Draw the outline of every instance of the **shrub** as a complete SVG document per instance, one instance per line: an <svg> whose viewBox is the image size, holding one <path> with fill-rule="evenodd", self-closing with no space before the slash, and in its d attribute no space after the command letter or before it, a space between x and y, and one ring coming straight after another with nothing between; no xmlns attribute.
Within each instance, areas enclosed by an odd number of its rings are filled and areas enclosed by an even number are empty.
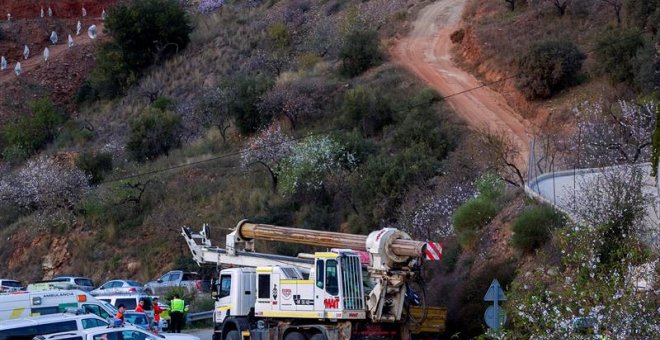
<svg viewBox="0 0 660 340"><path fill-rule="evenodd" d="M461 28L451 33L450 38L451 42L455 44L461 43L463 41L465 33L464 29Z"/></svg>
<svg viewBox="0 0 660 340"><path fill-rule="evenodd" d="M573 43L562 41L545 41L531 46L529 50L523 57L518 60L518 67L521 75L516 85L528 99L537 99L548 98L558 91L575 83L583 62L586 57Z"/></svg>
<svg viewBox="0 0 660 340"><path fill-rule="evenodd" d="M562 215L561 215L551 207L547 205L539 205L527 209L517 218L512 228L513 232L512 237L512 245L516 248L524 252L531 252L546 242L550 238L552 229L560 227L563 221Z"/></svg>
<svg viewBox="0 0 660 340"><path fill-rule="evenodd" d="M271 43L274 48L282 50L288 48L291 44L291 38L286 26L284 23L276 23L268 28L268 35Z"/></svg>
<svg viewBox="0 0 660 340"><path fill-rule="evenodd" d="M149 107L143 111L141 115L130 124L130 128L129 139L127 143L127 148L133 158L139 161L144 161L148 159L152 159L163 154L167 155L171 149L180 146L181 120L181 116L170 111Z"/></svg>
<svg viewBox="0 0 660 340"><path fill-rule="evenodd" d="M84 88L79 97L80 100L96 96L103 98L112 98L122 93L126 88L137 80L142 70L151 65L159 62L185 48L189 42L189 34L192 30L189 19L177 0L146 0L140 1L123 2L111 8L104 27L112 33L113 41L101 45L97 54L97 64L95 69L89 77L89 85L93 90Z"/></svg>
<svg viewBox="0 0 660 340"><path fill-rule="evenodd" d="M106 99L113 98L120 94L125 90L127 86L134 82L137 78L135 70L132 70L125 60L124 56L118 44L112 42L108 42L100 45L97 53L96 66L88 78L88 82L90 89L86 89L83 84L79 92L80 96L80 100L87 99L94 100L98 98Z"/></svg>
<svg viewBox="0 0 660 340"><path fill-rule="evenodd" d="M495 200L502 196L504 193L506 185L502 179L496 175L491 173L488 173L478 178L475 182L475 187L479 193L480 197L484 197L493 200Z"/></svg>
<svg viewBox="0 0 660 340"><path fill-rule="evenodd" d="M476 239L478 231L489 223L497 214L499 209L494 201L489 198L480 196L467 202L458 208L455 213L453 219L454 228L460 245L465 248L472 248Z"/></svg>
<svg viewBox="0 0 660 340"><path fill-rule="evenodd" d="M23 117L12 123L7 124L2 130L2 135L5 147L3 151L3 156L8 159L19 160L25 159L39 150L54 139L58 128L66 119L64 115L59 113L49 98L42 98L31 103L30 108L33 114L31 117Z"/></svg>
<svg viewBox="0 0 660 340"><path fill-rule="evenodd" d="M353 77L358 75L365 71L370 67L378 65L384 58L379 46L379 38L377 32L372 30L363 30L357 29L348 32L340 49L339 56L342 62L342 73L348 76Z"/></svg>
<svg viewBox="0 0 660 340"><path fill-rule="evenodd" d="M327 176L332 173L342 168L353 168L355 165L355 159L354 155L346 151L345 147L328 136L314 136L307 138L291 148L291 155L284 159L277 170L280 181L280 187L281 191L288 194L292 194L298 192L312 192L323 188Z"/></svg>
<svg viewBox="0 0 660 340"><path fill-rule="evenodd" d="M143 0L121 3L111 8L104 27L111 32L114 41L122 52L123 58L131 70L140 70L173 54L185 48L189 42L189 35L192 29L188 16L177 0Z"/></svg>
<svg viewBox="0 0 660 340"><path fill-rule="evenodd" d="M76 166L86 174L89 178L89 184L97 184L102 181L106 173L112 170L112 154L107 152L100 152L95 154L91 152L84 152L76 159Z"/></svg>
<svg viewBox="0 0 660 340"><path fill-rule="evenodd" d="M233 113L236 126L242 134L246 135L258 131L267 126L272 119L271 115L260 112L257 105L260 97L270 89L272 85L272 80L261 76L238 75L226 83L221 90L226 93L227 107L228 111Z"/></svg>
<svg viewBox="0 0 660 340"><path fill-rule="evenodd" d="M375 90L364 86L360 86L345 93L341 109L347 125L352 126L358 125L365 136L372 136L379 132L386 125L392 122L392 111L388 103L387 99Z"/></svg>
<svg viewBox="0 0 660 340"><path fill-rule="evenodd" d="M635 77L634 60L637 54L638 49L642 48L644 43L640 31L634 30L617 30L608 32L604 34L597 39L594 53L596 63L595 68L598 73L606 75L612 83L626 82L632 84Z"/></svg>

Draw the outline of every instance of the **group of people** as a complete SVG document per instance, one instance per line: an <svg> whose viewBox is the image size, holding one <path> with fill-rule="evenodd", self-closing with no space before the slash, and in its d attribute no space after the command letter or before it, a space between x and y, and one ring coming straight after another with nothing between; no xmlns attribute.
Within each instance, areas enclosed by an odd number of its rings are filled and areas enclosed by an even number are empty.
<svg viewBox="0 0 660 340"><path fill-rule="evenodd" d="M183 316L188 310L183 299L176 293L170 303L170 317L169 330L173 333L180 333L184 322ZM157 333L162 331L160 324L161 317L160 314L164 311L159 304L159 298L156 297L152 299L154 325L153 330ZM118 305L118 312L115 317L114 320L115 325L123 325L125 321L124 313L127 311L125 305L122 304ZM146 313L144 306L145 302L142 298L135 309L135 312L139 312Z"/></svg>

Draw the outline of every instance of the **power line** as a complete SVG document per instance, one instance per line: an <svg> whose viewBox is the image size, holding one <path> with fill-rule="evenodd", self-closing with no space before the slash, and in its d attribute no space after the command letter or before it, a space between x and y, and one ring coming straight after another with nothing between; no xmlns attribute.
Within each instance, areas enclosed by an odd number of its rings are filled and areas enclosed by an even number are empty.
<svg viewBox="0 0 660 340"><path fill-rule="evenodd" d="M178 164L171 166L143 172L102 181L95 186L98 186L110 183L119 182L135 178L142 177L177 169L193 166L241 155L243 151L236 151L234 152L228 153L197 161ZM259 150L272 147L299 140L304 140L304 139L319 135L326 135L332 132L342 130L338 128L333 128L297 137L290 138L280 142L263 145L253 149ZM25 195L8 195L0 198L0 201L5 201L13 199L26 198L35 196L35 194L27 194ZM65 188L39 193L42 195L49 195L67 191L70 189ZM247 171L243 172L224 174L231 176L237 174L263 172L261 171ZM240 164L235 166L223 167L223 169L230 169L239 168Z"/></svg>

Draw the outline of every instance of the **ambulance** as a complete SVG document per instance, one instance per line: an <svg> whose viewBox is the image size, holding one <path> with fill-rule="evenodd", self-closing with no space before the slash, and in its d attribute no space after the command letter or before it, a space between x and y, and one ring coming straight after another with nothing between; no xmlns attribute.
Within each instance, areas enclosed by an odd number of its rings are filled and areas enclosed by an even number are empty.
<svg viewBox="0 0 660 340"><path fill-rule="evenodd" d="M0 295L0 321L35 316L54 314L74 310L94 314L104 319L108 319L114 317L117 312L115 307L106 302L98 300L87 293L79 290L52 290L48 291L19 292Z"/></svg>

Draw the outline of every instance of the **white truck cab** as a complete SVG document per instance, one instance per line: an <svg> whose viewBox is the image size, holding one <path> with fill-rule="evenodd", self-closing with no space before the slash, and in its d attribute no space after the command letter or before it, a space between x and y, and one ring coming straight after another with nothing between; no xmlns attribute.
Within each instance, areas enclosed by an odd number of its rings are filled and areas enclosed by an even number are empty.
<svg viewBox="0 0 660 340"><path fill-rule="evenodd" d="M0 297L0 321L5 320L17 319L27 317L63 313L70 309L82 310L87 313L92 313L104 319L111 318L118 312L113 306L106 302L100 301L85 292L78 290L52 290L53 291L19 292L2 295Z"/></svg>

